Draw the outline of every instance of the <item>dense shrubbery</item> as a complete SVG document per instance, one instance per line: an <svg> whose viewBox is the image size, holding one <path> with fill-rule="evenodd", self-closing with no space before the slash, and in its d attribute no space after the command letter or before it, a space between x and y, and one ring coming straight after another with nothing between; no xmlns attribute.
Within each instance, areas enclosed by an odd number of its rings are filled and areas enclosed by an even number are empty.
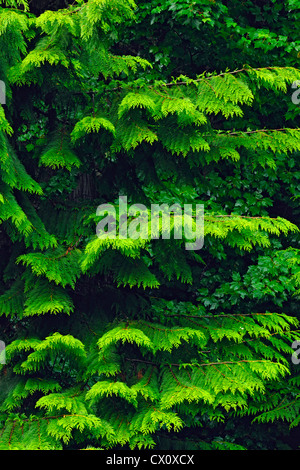
<svg viewBox="0 0 300 470"><path fill-rule="evenodd" d="M265 449L298 448L299 396L300 375L291 360L291 343L298 338L299 274L299 198L300 192L298 106L291 101L291 85L300 78L298 67L300 46L299 33L293 26L299 18L298 1L170 1L78 0L67 8L64 2L49 4L46 12L38 2L0 1L0 77L7 85L7 105L0 107L0 235L1 340L5 340L7 363L1 368L0 449L156 448L163 449ZM185 250L185 239L101 239L96 236L96 208L105 202L117 206L120 195L126 195L130 204L205 204L205 245L200 251Z"/></svg>

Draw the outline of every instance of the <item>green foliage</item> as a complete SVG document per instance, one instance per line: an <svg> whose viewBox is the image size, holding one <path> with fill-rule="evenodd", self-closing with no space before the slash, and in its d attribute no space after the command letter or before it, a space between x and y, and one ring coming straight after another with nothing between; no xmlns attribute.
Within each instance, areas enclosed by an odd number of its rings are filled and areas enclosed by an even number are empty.
<svg viewBox="0 0 300 470"><path fill-rule="evenodd" d="M234 19L238 2L184 1L151 2L124 0L80 0L66 8L37 15L30 13L26 1L6 1L0 9L1 72L8 88L8 108L0 107L0 190L1 252L0 301L1 339L6 341L7 364L0 369L0 448L9 450L90 449L174 447L174 436L178 435L178 445L206 449L245 449L246 438L219 435L218 430L249 418L254 425L286 421L291 428L299 425L298 376L291 363L291 343L298 338L299 266L299 170L299 130L290 116L295 112L287 102L291 84L300 78L300 71L290 57L280 64L281 52L300 48L296 38L293 44L281 31L282 19L276 33L262 26L255 28L246 23L243 6L240 25ZM97 206L108 202L116 208L121 195L127 195L129 204L144 203L148 216L151 204L205 204L205 243L201 252L185 249L186 236L181 240L171 238L181 224L174 215L170 225L171 239L163 239L162 223L154 240L148 227L140 238L97 237ZM146 52L141 32L149 19L154 33ZM166 17L165 36L161 46L155 43L155 33ZM273 1L275 12L271 22L273 28L284 7ZM170 44L181 43L182 65ZM269 50L275 61L267 63L262 58ZM294 2L289 2L289 17L295 18ZM202 60L196 67L193 58L201 53ZM247 4L255 17L255 1ZM233 56L224 53L227 43ZM274 109L280 109L280 116L272 116ZM284 208L277 207L282 196Z"/></svg>

